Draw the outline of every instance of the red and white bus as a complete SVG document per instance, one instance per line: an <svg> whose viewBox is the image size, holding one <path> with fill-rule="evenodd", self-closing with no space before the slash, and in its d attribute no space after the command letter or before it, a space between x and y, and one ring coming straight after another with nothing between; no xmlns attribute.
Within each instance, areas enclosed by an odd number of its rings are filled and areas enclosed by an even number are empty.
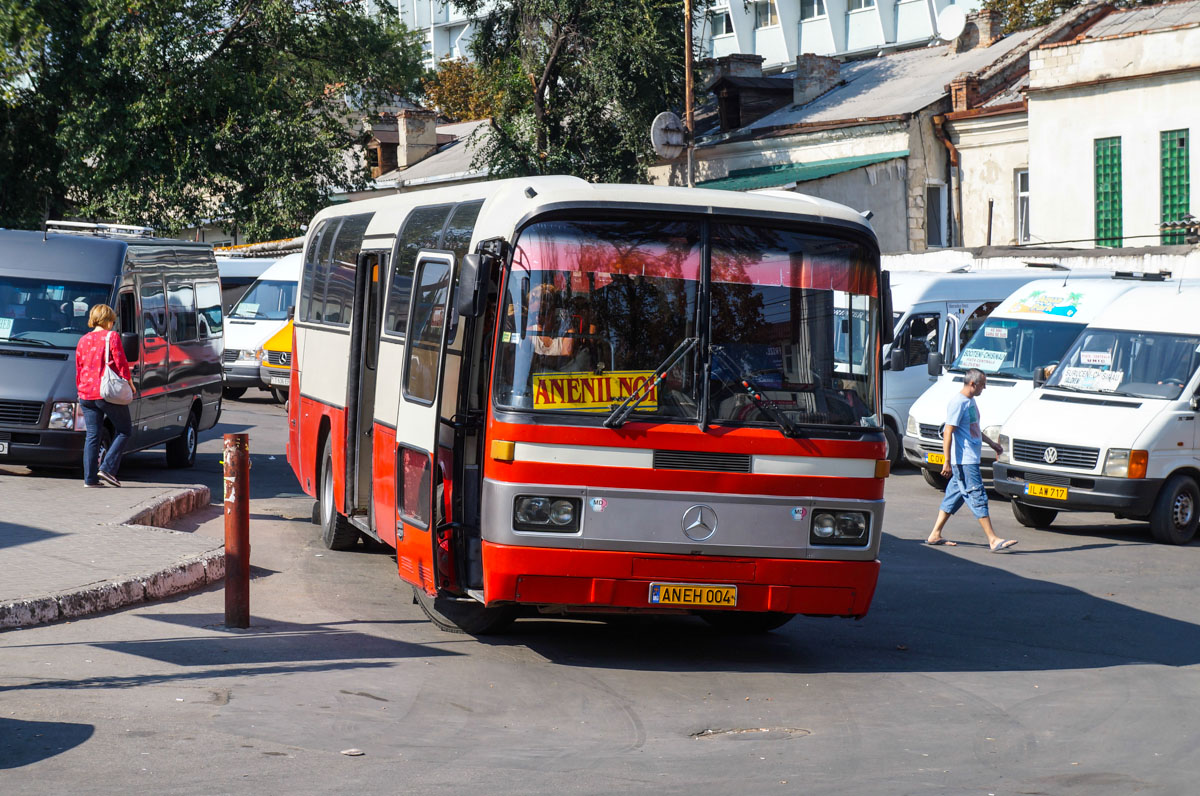
<svg viewBox="0 0 1200 796"><path fill-rule="evenodd" d="M339 205L319 212L308 230L295 328L288 458L305 492L317 498L323 541L334 550L356 545L361 534L395 547L399 574L431 619L443 628L494 633L519 615L643 612L697 613L718 627L769 630L796 615L865 616L876 587L887 465L880 411L880 346L891 316L874 233L860 214L843 206L795 194L747 194L665 187L591 184L570 177L539 177L458 186Z"/></svg>

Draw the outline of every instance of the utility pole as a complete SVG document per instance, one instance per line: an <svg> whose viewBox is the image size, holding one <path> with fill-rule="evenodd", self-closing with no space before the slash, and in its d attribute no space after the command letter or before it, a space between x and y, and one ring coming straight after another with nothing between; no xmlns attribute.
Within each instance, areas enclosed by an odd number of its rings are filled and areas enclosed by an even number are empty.
<svg viewBox="0 0 1200 796"><path fill-rule="evenodd" d="M692 0L684 0L685 16L685 137L687 156L687 187L694 187L694 169L693 146L694 121L693 98L693 13Z"/></svg>

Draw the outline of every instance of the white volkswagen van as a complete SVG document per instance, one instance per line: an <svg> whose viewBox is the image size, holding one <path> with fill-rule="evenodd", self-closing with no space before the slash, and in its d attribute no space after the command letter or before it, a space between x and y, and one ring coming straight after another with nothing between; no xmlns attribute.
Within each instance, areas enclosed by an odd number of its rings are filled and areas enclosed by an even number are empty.
<svg viewBox="0 0 1200 796"><path fill-rule="evenodd" d="M1027 527L1047 527L1062 510L1110 512L1119 518L1148 520L1156 541L1183 545L1195 536L1200 508L1200 394L1200 286L1179 283L1135 288L1099 314L1079 336L1044 386L1034 391L1010 416L1000 440L1006 451L994 466L995 489L1011 497L1014 516Z"/></svg>
<svg viewBox="0 0 1200 796"><path fill-rule="evenodd" d="M238 399L250 386L270 390L262 381L257 354L259 348L289 322L289 311L294 308L298 283L302 266L302 253L294 253L282 257L261 274L244 294L227 317L225 326L224 376L225 398Z"/></svg>
<svg viewBox="0 0 1200 796"><path fill-rule="evenodd" d="M894 342L885 348L883 389L885 433L893 466L903 459L901 438L908 423L910 407L936 380L943 361L954 361L961 347L999 303L1019 286L1047 275L1043 266L1014 270L937 272L899 271L890 273L895 330ZM930 354L939 356L933 368L929 367Z"/></svg>
<svg viewBox="0 0 1200 796"><path fill-rule="evenodd" d="M988 389L976 399L986 436L998 440L1001 427L1017 406L1034 390L1037 369L1054 367L1087 324L1115 300L1144 282L1140 275L1115 275L1109 272L1070 272L1062 277L1038 280L1021 286L990 314L949 367L911 407L903 443L906 460L921 469L927 483L943 490L947 481L942 475L942 428L950 398L962 389L964 370L974 367L988 374ZM985 445L981 465L986 475L991 469L995 455ZM1151 274L1148 278L1162 279L1161 275Z"/></svg>

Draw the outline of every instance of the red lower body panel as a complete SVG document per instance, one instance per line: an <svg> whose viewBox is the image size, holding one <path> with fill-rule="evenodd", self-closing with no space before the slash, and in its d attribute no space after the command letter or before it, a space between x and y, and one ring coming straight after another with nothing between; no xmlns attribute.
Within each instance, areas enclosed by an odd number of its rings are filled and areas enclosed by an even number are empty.
<svg viewBox="0 0 1200 796"><path fill-rule="evenodd" d="M487 602L503 601L531 604L604 608L661 609L648 601L651 581L737 585L737 610L862 617L868 612L878 579L879 561L834 561L706 557L700 558L643 553L569 550L501 545L483 542L484 591Z"/></svg>

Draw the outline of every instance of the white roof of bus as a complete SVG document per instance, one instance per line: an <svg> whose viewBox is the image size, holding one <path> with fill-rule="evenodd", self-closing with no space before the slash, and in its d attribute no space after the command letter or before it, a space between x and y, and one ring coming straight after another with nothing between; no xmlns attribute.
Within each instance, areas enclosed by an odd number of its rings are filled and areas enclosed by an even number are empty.
<svg viewBox="0 0 1200 796"><path fill-rule="evenodd" d="M991 314L990 318L1008 318L1038 321L1067 321L1088 324L1117 298L1139 287L1140 283L1134 280L1112 278L1111 273L1099 272L1091 276L1108 277L1104 279L1091 278L1080 279L1081 274L1072 274L1069 278L1041 279L1022 286L1011 295Z"/></svg>
<svg viewBox="0 0 1200 796"><path fill-rule="evenodd" d="M252 258L224 257L217 255L216 260L220 277L228 278L257 278L273 264L277 261L277 258Z"/></svg>
<svg viewBox="0 0 1200 796"><path fill-rule="evenodd" d="M1140 331L1200 335L1200 286L1176 282L1136 287L1100 312L1089 325L1098 328L1139 330Z"/></svg>
<svg viewBox="0 0 1200 796"><path fill-rule="evenodd" d="M846 206L802 194L754 194L707 189L638 185L593 184L571 176L544 176L472 183L416 192L411 192L332 206L319 212L310 226L310 233L323 218L369 212L376 212L367 231L367 236L396 234L408 212L413 206L445 204L483 198L485 203L475 230L475 239L510 236L517 224L534 212L559 204L589 202L633 203L663 205L665 209L703 209L716 207L748 212L771 212L809 215L818 219L850 223L869 230L870 225L858 212Z"/></svg>
<svg viewBox="0 0 1200 796"><path fill-rule="evenodd" d="M303 255L299 251L284 256L276 261L257 278L261 281L289 281L298 282L302 273Z"/></svg>
<svg viewBox="0 0 1200 796"><path fill-rule="evenodd" d="M894 311L903 313L916 304L928 301L980 300L997 300L1009 295L1024 284L1046 277L1046 269L1034 268L955 272L911 271L891 271L891 281ZM1072 273L1071 279L1076 279L1083 275L1078 272L1061 272L1065 276ZM1100 275L1108 277L1108 273L1087 275L1093 277Z"/></svg>

